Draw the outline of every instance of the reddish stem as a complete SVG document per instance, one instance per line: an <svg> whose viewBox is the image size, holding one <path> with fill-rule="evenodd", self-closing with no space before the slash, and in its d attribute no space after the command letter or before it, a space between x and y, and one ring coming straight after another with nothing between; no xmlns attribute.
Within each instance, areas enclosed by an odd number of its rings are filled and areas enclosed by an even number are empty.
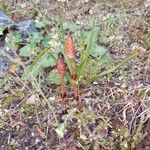
<svg viewBox="0 0 150 150"><path fill-rule="evenodd" d="M61 78L61 99L62 101L61 102L63 107L66 103L66 100L65 102L66 96L66 92L65 85L64 78Z"/></svg>
<svg viewBox="0 0 150 150"><path fill-rule="evenodd" d="M71 75L72 83L71 81L74 93L74 97L76 101L77 100L78 102L78 97L79 97L78 93L78 89L77 76L75 72L75 67L74 63L75 65L74 60L75 59L71 58L69 59L70 63Z"/></svg>

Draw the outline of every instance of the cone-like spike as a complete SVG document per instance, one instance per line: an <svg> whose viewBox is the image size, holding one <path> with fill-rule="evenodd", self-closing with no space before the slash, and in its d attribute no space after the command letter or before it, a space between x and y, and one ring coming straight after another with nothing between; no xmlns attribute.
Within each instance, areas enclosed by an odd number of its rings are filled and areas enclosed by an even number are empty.
<svg viewBox="0 0 150 150"><path fill-rule="evenodd" d="M66 74L66 68L64 60L61 58L60 57L57 61L57 71L61 78L64 78Z"/></svg>
<svg viewBox="0 0 150 150"><path fill-rule="evenodd" d="M66 41L66 53L69 58L75 58L75 52L76 54L75 47L75 43L73 38L70 32L69 34Z"/></svg>

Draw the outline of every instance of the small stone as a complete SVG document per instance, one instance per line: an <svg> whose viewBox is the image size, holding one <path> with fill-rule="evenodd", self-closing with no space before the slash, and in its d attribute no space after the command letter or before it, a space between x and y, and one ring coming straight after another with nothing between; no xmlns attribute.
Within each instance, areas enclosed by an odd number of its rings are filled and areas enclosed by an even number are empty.
<svg viewBox="0 0 150 150"><path fill-rule="evenodd" d="M35 21L33 20L25 20L27 21L22 21L18 23L18 27L19 33L20 33L22 38L28 38L29 35L34 32L38 32L37 31L35 24Z"/></svg>
<svg viewBox="0 0 150 150"><path fill-rule="evenodd" d="M7 15L4 14L2 10L0 10L0 27L3 27L4 28L10 25L15 24L15 23L12 19L11 21L11 17L10 19Z"/></svg>

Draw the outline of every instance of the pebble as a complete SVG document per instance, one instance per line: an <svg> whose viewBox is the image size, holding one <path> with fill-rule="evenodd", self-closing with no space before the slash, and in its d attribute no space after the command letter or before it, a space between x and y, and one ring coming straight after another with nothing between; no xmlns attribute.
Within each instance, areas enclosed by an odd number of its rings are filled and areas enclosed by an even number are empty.
<svg viewBox="0 0 150 150"><path fill-rule="evenodd" d="M2 78L6 76L8 72L10 65L11 64L10 59L3 55L2 51L7 54L13 56L11 57L15 58L15 53L11 50L7 51L7 48L5 46L5 40L6 36L3 32L3 30L7 27L11 27L15 25L22 38L22 39L26 40L24 39L28 38L31 33L36 32L37 32L36 26L34 20L29 20L21 21L18 23L17 23L14 21L9 17L1 10L0 11L0 50L1 48L0 57L0 78Z"/></svg>

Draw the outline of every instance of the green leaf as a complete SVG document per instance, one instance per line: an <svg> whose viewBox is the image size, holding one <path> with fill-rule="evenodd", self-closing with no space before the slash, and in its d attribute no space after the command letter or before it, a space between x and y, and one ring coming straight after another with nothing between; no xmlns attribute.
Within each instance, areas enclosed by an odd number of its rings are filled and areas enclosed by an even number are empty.
<svg viewBox="0 0 150 150"><path fill-rule="evenodd" d="M113 62L112 61L109 55L107 53L105 54L100 57L101 63L105 64L109 64Z"/></svg>
<svg viewBox="0 0 150 150"><path fill-rule="evenodd" d="M43 38L42 34L37 32L33 32L30 36L29 39L30 43L35 44L36 44L40 43L43 39Z"/></svg>
<svg viewBox="0 0 150 150"><path fill-rule="evenodd" d="M53 84L60 85L61 83L61 79L58 74L56 70L55 69L51 71L48 76L47 79L49 81ZM64 82L67 83L67 81L70 81L71 79L70 75L67 71L64 81L65 80Z"/></svg>
<svg viewBox="0 0 150 150"><path fill-rule="evenodd" d="M42 65L40 66L47 67L51 66L52 67L56 65L56 59L54 59L54 58L50 53L49 56L47 52L41 59L41 60L38 62Z"/></svg>
<svg viewBox="0 0 150 150"><path fill-rule="evenodd" d="M23 80L27 80L32 77L37 77L38 73L40 72L41 68L40 64L36 64L35 66L34 64L34 67L31 65L26 66L22 77Z"/></svg>
<svg viewBox="0 0 150 150"><path fill-rule="evenodd" d="M72 21L67 21L63 23L63 29L66 30L68 29L69 31L74 32L77 30L77 24Z"/></svg>
<svg viewBox="0 0 150 150"><path fill-rule="evenodd" d="M19 52L19 55L23 57L29 57L33 55L34 53L33 49L32 49L30 44L27 44L27 45L21 48Z"/></svg>
<svg viewBox="0 0 150 150"><path fill-rule="evenodd" d="M91 46L97 42L97 40L98 30L94 28L94 29L89 32L86 33L85 44L89 44L89 41ZM92 41L91 39L92 36Z"/></svg>
<svg viewBox="0 0 150 150"><path fill-rule="evenodd" d="M90 55L94 57L100 57L104 55L104 53L105 55L107 50L103 47L96 44L92 47L92 48L90 52Z"/></svg>
<svg viewBox="0 0 150 150"><path fill-rule="evenodd" d="M48 47L49 46L50 36L48 35L44 37L41 43L44 48Z"/></svg>
<svg viewBox="0 0 150 150"><path fill-rule="evenodd" d="M70 72L67 72L65 78L65 83L66 83L68 82L66 81L71 82L71 77L69 73Z"/></svg>
<svg viewBox="0 0 150 150"><path fill-rule="evenodd" d="M82 50L81 49L80 56L80 64L77 68L78 75L80 78L82 80L86 66L86 65L88 62L88 57L89 59L91 49L96 42L97 41L97 37L98 31L97 29L93 27L93 28L90 32L89 31L87 35L88 35L86 39L85 37L85 41L84 43L86 44L86 48Z"/></svg>
<svg viewBox="0 0 150 150"><path fill-rule="evenodd" d="M107 45L109 42L109 38L107 36L103 35L102 34L99 38L100 43L105 44L103 45Z"/></svg>
<svg viewBox="0 0 150 150"><path fill-rule="evenodd" d="M22 38L20 33L18 32L16 32L14 33L15 41L18 45L20 42L22 42Z"/></svg>
<svg viewBox="0 0 150 150"><path fill-rule="evenodd" d="M60 85L60 83L61 81L59 76L57 72L55 71L57 70L54 70L50 72L48 78L51 82L53 84Z"/></svg>
<svg viewBox="0 0 150 150"><path fill-rule="evenodd" d="M20 51L19 55L25 57L29 57L34 54L34 53L37 48L37 46L35 46L43 40L43 36L39 33L35 32L31 34L29 38L29 41L30 43L20 49Z"/></svg>

